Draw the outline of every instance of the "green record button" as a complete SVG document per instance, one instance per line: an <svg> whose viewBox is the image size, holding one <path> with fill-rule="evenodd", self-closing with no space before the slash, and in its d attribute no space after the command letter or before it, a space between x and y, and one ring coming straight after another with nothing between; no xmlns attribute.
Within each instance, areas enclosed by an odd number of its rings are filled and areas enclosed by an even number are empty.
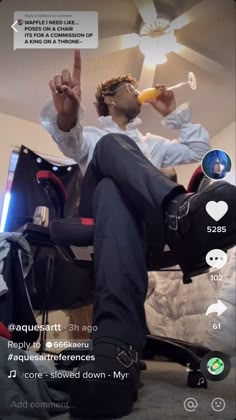
<svg viewBox="0 0 236 420"><path fill-rule="evenodd" d="M201 370L205 377L210 380L213 381L219 381L225 379L228 375L230 371L231 367L230 361L229 357L225 354L221 352L215 351L213 351L208 353L202 358L201 365Z"/></svg>

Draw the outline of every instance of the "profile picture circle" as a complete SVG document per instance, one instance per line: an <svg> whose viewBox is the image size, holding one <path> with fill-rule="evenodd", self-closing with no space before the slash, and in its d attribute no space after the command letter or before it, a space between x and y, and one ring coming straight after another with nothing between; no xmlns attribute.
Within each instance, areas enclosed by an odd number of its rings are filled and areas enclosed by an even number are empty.
<svg viewBox="0 0 236 420"><path fill-rule="evenodd" d="M24 22L23 19L18 19L17 22L18 25L23 25Z"/></svg>
<svg viewBox="0 0 236 420"><path fill-rule="evenodd" d="M229 174L231 170L232 164L230 156L224 151L220 149L213 149L206 153L202 160L201 164L203 173L209 178L214 180L218 180L226 178Z"/></svg>

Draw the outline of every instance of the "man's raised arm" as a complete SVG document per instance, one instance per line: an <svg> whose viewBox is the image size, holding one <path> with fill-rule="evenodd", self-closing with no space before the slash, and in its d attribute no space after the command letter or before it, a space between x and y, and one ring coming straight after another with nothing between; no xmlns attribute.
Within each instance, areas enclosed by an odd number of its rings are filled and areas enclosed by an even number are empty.
<svg viewBox="0 0 236 420"><path fill-rule="evenodd" d="M79 50L75 50L74 55L74 62L72 75L68 69L64 69L61 74L57 74L50 80L49 84L52 94L52 99L45 104L40 114L40 122L57 144L60 150L68 157L73 159L80 164L86 160L88 156L90 147L89 140L84 134L81 122L84 112L81 106L81 59Z"/></svg>
<svg viewBox="0 0 236 420"><path fill-rule="evenodd" d="M58 114L57 121L58 126L61 130L65 131L69 131L75 126L77 119L78 111L80 106L81 98L81 63L80 50L75 50L74 55L74 63L72 76L68 69L64 69L61 74L56 74L52 80L50 80L49 85L52 92L52 96L55 108Z"/></svg>
<svg viewBox="0 0 236 420"><path fill-rule="evenodd" d="M182 104L176 108L176 104L175 97L172 91L167 90L164 85L155 85L161 89L162 93L157 99L151 100L149 102L157 112L158 112L165 118L162 122L162 124L169 128L177 129L179 132L179 137L175 140L170 140L162 138L163 146L165 143L165 152L162 158L162 166L166 167L195 162L200 161L203 157L211 148L209 140L209 136L207 131L201 124L193 124L191 121L191 109L189 104ZM152 156L152 160L154 163L160 159L160 152L158 149L154 149Z"/></svg>

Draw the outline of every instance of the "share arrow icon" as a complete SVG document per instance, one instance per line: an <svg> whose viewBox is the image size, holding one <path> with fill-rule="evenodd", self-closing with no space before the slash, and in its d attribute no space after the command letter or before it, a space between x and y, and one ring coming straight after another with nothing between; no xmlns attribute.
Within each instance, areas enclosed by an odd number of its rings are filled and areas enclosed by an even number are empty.
<svg viewBox="0 0 236 420"><path fill-rule="evenodd" d="M17 19L11 26L14 31L17 32L19 31L15 28L16 23L17 25Z"/></svg>
<svg viewBox="0 0 236 420"><path fill-rule="evenodd" d="M217 303L213 304L212 304L207 308L206 315L207 316L212 313L217 313L217 316L221 316L227 309L227 307L222 301L218 299Z"/></svg>

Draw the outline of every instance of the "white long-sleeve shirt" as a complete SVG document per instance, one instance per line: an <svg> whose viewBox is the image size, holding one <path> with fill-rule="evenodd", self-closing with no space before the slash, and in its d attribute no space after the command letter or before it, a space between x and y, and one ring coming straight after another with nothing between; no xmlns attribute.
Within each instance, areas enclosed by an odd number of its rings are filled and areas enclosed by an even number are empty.
<svg viewBox="0 0 236 420"><path fill-rule="evenodd" d="M200 161L206 152L210 150L209 138L208 133L204 127L199 124L195 124L191 123L191 110L189 104L183 104L163 119L162 124L170 128L179 130L179 138L175 140L170 140L148 132L145 136L138 130L137 126L141 124L141 119L137 117L126 126L126 130L122 130L113 120L111 116L102 116L98 118L101 127L89 126L83 127L81 123L84 113L82 106L80 108L76 125L68 132L61 131L57 124L57 114L55 110L53 102L49 101L44 106L40 114L40 121L42 125L51 135L54 140L63 154L78 163L83 174L84 174L93 154L97 142L105 135L109 133L122 133L132 138L144 154L157 168L175 166L181 164L190 163Z"/></svg>

